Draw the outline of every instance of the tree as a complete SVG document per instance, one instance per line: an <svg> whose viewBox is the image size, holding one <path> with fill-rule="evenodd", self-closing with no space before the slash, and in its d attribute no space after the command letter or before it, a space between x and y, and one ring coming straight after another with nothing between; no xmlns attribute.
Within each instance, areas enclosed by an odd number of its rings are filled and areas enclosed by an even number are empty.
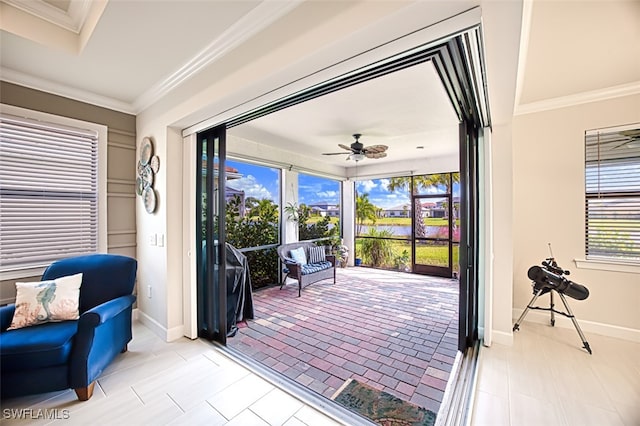
<svg viewBox="0 0 640 426"><path fill-rule="evenodd" d="M444 187L443 192L451 192L451 184L459 182L459 173L450 173L423 175L413 177L414 186L411 189L411 177L395 177L391 178L387 187L388 191L394 191L402 189L408 190L412 190L412 196L418 195L420 189L426 189L430 187ZM422 206L419 198L414 198L414 209L415 231L417 237L427 237L426 227L422 214ZM457 226L455 221L457 212L454 208L454 220L453 224L454 228Z"/></svg>
<svg viewBox="0 0 640 426"><path fill-rule="evenodd" d="M363 226L365 221L368 220L375 224L377 220L377 208L369 199L369 193L364 193L356 196L356 235L361 235Z"/></svg>

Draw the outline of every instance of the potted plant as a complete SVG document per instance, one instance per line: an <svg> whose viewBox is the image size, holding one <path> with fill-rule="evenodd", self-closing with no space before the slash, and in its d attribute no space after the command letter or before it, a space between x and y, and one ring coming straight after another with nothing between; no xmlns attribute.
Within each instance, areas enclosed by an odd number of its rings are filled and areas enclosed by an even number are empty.
<svg viewBox="0 0 640 426"><path fill-rule="evenodd" d="M409 264L409 254L407 250L405 248L401 254L394 257L394 266L400 271L408 271L409 269L408 262Z"/></svg>

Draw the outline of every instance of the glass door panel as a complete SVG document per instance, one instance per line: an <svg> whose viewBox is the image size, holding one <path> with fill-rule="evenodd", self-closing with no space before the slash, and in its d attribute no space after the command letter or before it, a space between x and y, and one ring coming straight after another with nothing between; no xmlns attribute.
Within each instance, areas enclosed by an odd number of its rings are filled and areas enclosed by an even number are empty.
<svg viewBox="0 0 640 426"><path fill-rule="evenodd" d="M224 273L225 269L224 242L224 215L219 214L225 205L224 194L220 195L219 186L220 179L224 179L224 157L220 155L224 150L224 139L225 131L224 127L218 127L198 134L198 153L196 161L198 162L196 219L198 232L197 239L201 252L197 259L198 277L197 291L198 307L198 332L199 336L222 343L226 343L226 303L226 290Z"/></svg>

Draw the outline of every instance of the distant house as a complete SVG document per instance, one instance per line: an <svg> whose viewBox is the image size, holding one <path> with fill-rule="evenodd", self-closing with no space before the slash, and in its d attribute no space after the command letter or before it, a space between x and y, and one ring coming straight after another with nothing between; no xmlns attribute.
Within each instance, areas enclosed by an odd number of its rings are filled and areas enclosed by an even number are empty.
<svg viewBox="0 0 640 426"><path fill-rule="evenodd" d="M411 212L411 208L410 204L404 204L384 209L382 213L383 217L410 217Z"/></svg>
<svg viewBox="0 0 640 426"><path fill-rule="evenodd" d="M227 202L231 199L237 196L240 198L240 205L239 210L240 216L244 216L245 212L245 192L242 190L238 190L228 186L225 186L225 199ZM225 168L225 177L227 182L241 178L242 176L236 168L227 166ZM206 158L203 154L202 165L202 188L206 187L206 170L207 172ZM214 163L214 176L218 177L218 164ZM218 211L218 204L217 199L214 202L214 210ZM213 181L217 189L217 178Z"/></svg>
<svg viewBox="0 0 640 426"><path fill-rule="evenodd" d="M339 217L340 215L340 210L339 205L326 202L317 202L319 203L310 204L311 211L315 214L322 216Z"/></svg>

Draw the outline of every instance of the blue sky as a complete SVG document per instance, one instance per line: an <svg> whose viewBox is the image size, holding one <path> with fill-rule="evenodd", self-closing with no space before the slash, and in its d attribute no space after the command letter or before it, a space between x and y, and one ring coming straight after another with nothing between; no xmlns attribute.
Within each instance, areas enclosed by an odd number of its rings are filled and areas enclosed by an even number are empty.
<svg viewBox="0 0 640 426"><path fill-rule="evenodd" d="M227 160L226 165L237 169L243 178L229 181L227 185L228 186L238 190L245 190L245 197L254 197L260 199L266 198L278 203L280 198L279 193L279 185L278 181L279 171L278 169L261 166L240 162ZM326 202L334 204L339 204L340 197L339 186L339 182L332 180L304 174L300 173L298 181L299 204L303 203L308 205L320 202Z"/></svg>
<svg viewBox="0 0 640 426"><path fill-rule="evenodd" d="M261 166L240 162L228 160L226 165L237 169L243 178L227 182L229 187L239 190L244 190L246 197L254 197L260 199L266 198L278 203L280 198L278 178L279 174L278 169ZM333 204L340 204L340 185L338 181L328 179L300 173L298 180L299 204L305 204L309 205L321 202L327 202ZM365 192L369 194L369 200L375 205L382 208L388 208L410 203L410 195L408 190L391 192L387 190L389 179L376 179L356 182L356 191L360 194ZM456 192L459 185L454 185Z"/></svg>

